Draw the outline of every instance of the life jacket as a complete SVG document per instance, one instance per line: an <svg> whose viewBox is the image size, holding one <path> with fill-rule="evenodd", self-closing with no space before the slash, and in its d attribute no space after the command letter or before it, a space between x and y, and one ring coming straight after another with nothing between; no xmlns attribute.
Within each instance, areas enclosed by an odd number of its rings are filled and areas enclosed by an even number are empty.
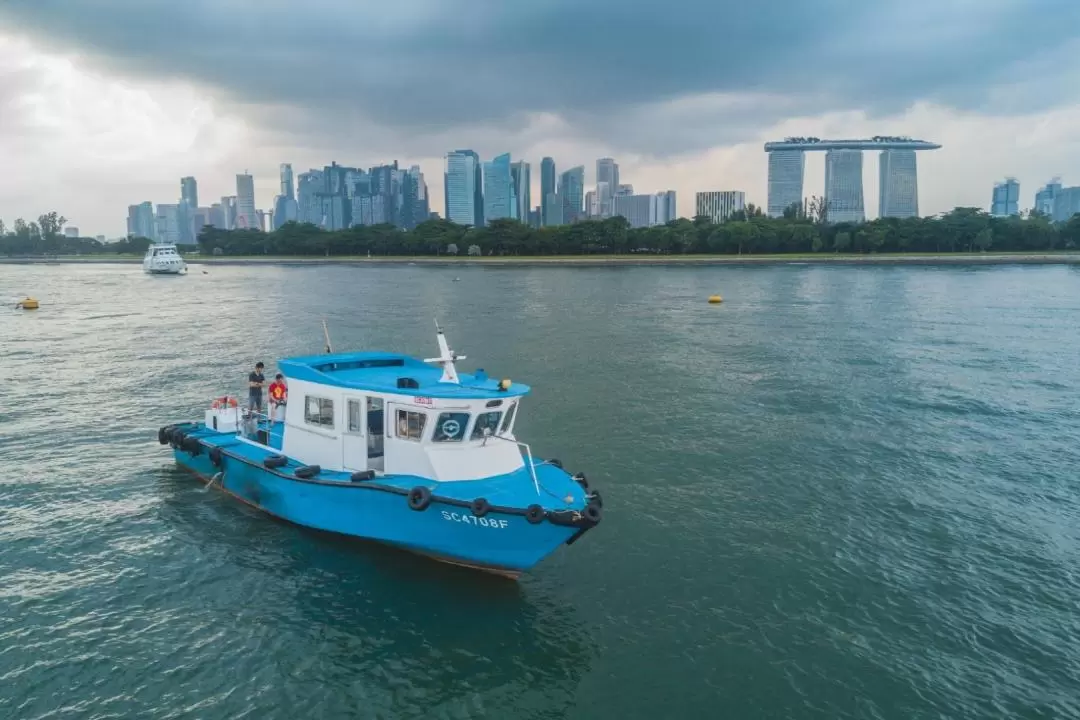
<svg viewBox="0 0 1080 720"><path fill-rule="evenodd" d="M275 402L280 402L284 400L286 395L286 387L283 383L275 382L270 385L269 390L271 400Z"/></svg>

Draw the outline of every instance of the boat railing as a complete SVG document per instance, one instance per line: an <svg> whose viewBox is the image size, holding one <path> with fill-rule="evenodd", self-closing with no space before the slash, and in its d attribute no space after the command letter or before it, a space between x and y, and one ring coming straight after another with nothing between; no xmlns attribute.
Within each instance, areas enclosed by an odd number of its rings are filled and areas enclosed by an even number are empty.
<svg viewBox="0 0 1080 720"><path fill-rule="evenodd" d="M488 430L485 434L484 441L486 444L487 439L493 438L512 443L525 451L528 462L528 468L538 497L540 493L540 485L535 470L535 464L530 446L526 443L499 435L490 433Z"/></svg>

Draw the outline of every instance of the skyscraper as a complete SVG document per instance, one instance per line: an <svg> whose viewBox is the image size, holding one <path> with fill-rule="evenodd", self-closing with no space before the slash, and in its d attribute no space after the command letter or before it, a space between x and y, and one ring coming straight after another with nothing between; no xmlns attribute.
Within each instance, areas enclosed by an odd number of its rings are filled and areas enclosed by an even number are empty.
<svg viewBox="0 0 1080 720"><path fill-rule="evenodd" d="M511 173L511 158L509 152L495 157L492 161L483 163L483 189L485 222L488 224L497 219L511 218L514 211L512 174Z"/></svg>
<svg viewBox="0 0 1080 720"><path fill-rule="evenodd" d="M653 225L662 225L678 219L677 208L676 191L672 190L658 192L654 197L654 208L652 222Z"/></svg>
<svg viewBox="0 0 1080 720"><path fill-rule="evenodd" d="M285 197L295 199L293 171L290 163L282 163L280 166L280 194Z"/></svg>
<svg viewBox="0 0 1080 720"><path fill-rule="evenodd" d="M583 213L582 208L584 196L584 166L578 166L560 174L558 194L560 198L562 207L562 223L568 224L579 221Z"/></svg>
<svg viewBox="0 0 1080 720"><path fill-rule="evenodd" d="M596 199L598 206L598 215L602 218L611 217L613 213L613 204L612 199L619 184L619 167L613 158L599 158L596 163L597 182Z"/></svg>
<svg viewBox="0 0 1080 720"><path fill-rule="evenodd" d="M745 210L745 191L710 191L696 193L695 200L695 216L707 216L715 223L722 223L729 219L734 212Z"/></svg>
<svg viewBox="0 0 1080 720"><path fill-rule="evenodd" d="M478 156L473 150L456 150L447 154L444 176L445 204L445 218L457 224L477 226L483 226L483 196L481 182L481 175Z"/></svg>
<svg viewBox="0 0 1080 720"><path fill-rule="evenodd" d="M236 175L236 187L237 191L236 200L236 227L242 229L258 229L258 219L256 213L254 194L253 177L246 173Z"/></svg>
<svg viewBox="0 0 1080 720"><path fill-rule="evenodd" d="M781 217L786 209L794 204L801 207L803 199L803 182L805 163L805 154L803 150L775 150L768 153L768 201L767 214L772 217Z"/></svg>
<svg viewBox="0 0 1080 720"><path fill-rule="evenodd" d="M642 228L655 224L656 210L656 195L642 195L622 194L612 198L612 217L622 217L627 220L631 228Z"/></svg>
<svg viewBox="0 0 1080 720"><path fill-rule="evenodd" d="M131 205L128 210L127 231L128 236L148 238L152 240L156 238L156 226L154 209L152 203L148 201L135 205Z"/></svg>
<svg viewBox="0 0 1080 720"><path fill-rule="evenodd" d="M549 196L553 196L556 192L556 171L554 159L550 157L544 157L541 162L541 201L540 210L541 222L544 226L548 224L549 210Z"/></svg>
<svg viewBox="0 0 1080 720"><path fill-rule="evenodd" d="M903 218L918 217L918 200L916 154L915 150L901 149L886 149L879 154L879 217L892 217Z"/></svg>
<svg viewBox="0 0 1080 720"><path fill-rule="evenodd" d="M865 221L862 166L863 154L862 150L843 149L833 149L826 152L825 200L827 208L827 218L830 223L850 222L859 223Z"/></svg>
<svg viewBox="0 0 1080 720"><path fill-rule="evenodd" d="M994 184L990 215L998 217L1003 217L1019 215L1019 182L1014 178L1009 177L1002 182Z"/></svg>
<svg viewBox="0 0 1080 720"><path fill-rule="evenodd" d="M180 243L180 204L158 204L156 208L156 241L166 243Z"/></svg>
<svg viewBox="0 0 1080 720"><path fill-rule="evenodd" d="M532 207L531 200L531 178L530 163L523 161L519 161L511 165L511 176L514 194L516 198L516 210L514 217L525 225L529 222L529 213Z"/></svg>
<svg viewBox="0 0 1080 720"><path fill-rule="evenodd" d="M321 226L322 220L322 206L320 196L325 187L322 170L311 170L298 176L297 220L301 223L309 223Z"/></svg>
<svg viewBox="0 0 1080 720"><path fill-rule="evenodd" d="M198 208L198 196L197 183L195 178L191 176L181 178L181 201L187 204L188 207L193 210Z"/></svg>
<svg viewBox="0 0 1080 720"><path fill-rule="evenodd" d="M1046 217L1055 219L1055 203L1056 197L1062 192L1062 185L1060 177L1055 177L1035 194L1034 209Z"/></svg>

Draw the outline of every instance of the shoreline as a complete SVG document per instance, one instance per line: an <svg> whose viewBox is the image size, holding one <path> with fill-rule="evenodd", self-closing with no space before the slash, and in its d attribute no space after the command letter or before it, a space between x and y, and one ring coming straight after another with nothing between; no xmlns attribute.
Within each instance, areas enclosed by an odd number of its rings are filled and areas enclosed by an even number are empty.
<svg viewBox="0 0 1080 720"><path fill-rule="evenodd" d="M498 257L361 257L349 256L327 257L242 257L184 258L189 266L248 266L397 265L531 267L548 266L676 266L687 265L781 265L785 264L816 265L1003 265L1014 264L1067 265L1080 264L1080 252L1064 251L1045 253L978 253L850 255L823 254L805 255L712 255L646 256L614 255L610 256ZM0 257L0 264L17 265L107 264L142 264L142 257L57 256L53 257Z"/></svg>

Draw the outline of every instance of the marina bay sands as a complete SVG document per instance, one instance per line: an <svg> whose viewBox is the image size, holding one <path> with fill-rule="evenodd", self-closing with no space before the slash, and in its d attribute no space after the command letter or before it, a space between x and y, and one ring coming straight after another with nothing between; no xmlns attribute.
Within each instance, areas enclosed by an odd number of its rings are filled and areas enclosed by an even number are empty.
<svg viewBox="0 0 1080 720"><path fill-rule="evenodd" d="M825 200L827 216L830 222L861 222L865 220L863 184L863 151L879 150L879 216L900 218L919 216L916 151L941 149L940 144L905 137L875 136L868 139L825 140L812 137L790 137L780 141L766 143L764 148L768 155L768 216L780 217L792 206L802 207L806 151L826 152L825 185Z"/></svg>

